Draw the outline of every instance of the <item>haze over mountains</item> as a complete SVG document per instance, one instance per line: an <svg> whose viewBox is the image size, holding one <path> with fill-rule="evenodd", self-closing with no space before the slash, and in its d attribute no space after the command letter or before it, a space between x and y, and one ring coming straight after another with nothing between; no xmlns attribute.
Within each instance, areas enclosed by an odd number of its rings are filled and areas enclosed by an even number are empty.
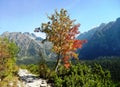
<svg viewBox="0 0 120 87"><path fill-rule="evenodd" d="M107 24L103 23L99 26L92 29L87 32L81 34L76 38L79 39L85 39L89 41L84 45L83 44L83 48L79 50L78 51L80 55L79 56L80 59L92 59L96 58L100 56L120 56L120 18L119 18L114 21L110 22ZM6 37L11 40L12 40L19 46L20 50L18 54L18 58L17 60L22 63L26 63L26 60L28 64L30 63L34 63L39 62L37 61L41 59L41 56L45 56L46 60L51 61L51 60L55 60L56 55L55 54L51 52L52 44L49 42L44 43L43 45L42 41L41 43L42 39L41 37L37 37L35 34L27 32L23 33L19 32L5 32L0 36L5 37ZM42 54L44 55L41 55Z"/></svg>
<svg viewBox="0 0 120 87"><path fill-rule="evenodd" d="M113 21L106 24L103 23L99 26L90 30L89 31L82 34L77 37L77 39L85 39L89 41L84 45L82 49L78 51L80 53L79 58L82 59L92 59L102 56L120 56L120 18L117 18L116 21Z"/></svg>

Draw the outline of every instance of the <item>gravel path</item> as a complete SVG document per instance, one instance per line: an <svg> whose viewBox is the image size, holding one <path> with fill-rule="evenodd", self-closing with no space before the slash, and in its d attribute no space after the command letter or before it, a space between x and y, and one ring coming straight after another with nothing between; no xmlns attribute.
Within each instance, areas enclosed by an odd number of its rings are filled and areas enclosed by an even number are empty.
<svg viewBox="0 0 120 87"><path fill-rule="evenodd" d="M46 80L38 78L36 75L32 74L25 69L20 69L18 73L19 76L23 83L24 87L53 87L49 85L51 84L48 84Z"/></svg>

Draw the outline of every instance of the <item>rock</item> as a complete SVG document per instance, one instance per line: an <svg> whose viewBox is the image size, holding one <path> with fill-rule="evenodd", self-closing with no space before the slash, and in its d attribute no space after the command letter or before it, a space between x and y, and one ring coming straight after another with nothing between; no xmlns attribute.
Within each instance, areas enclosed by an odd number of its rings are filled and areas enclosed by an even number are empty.
<svg viewBox="0 0 120 87"><path fill-rule="evenodd" d="M36 75L32 74L25 69L20 69L18 73L19 76L22 81L22 83L25 85L22 87L51 87L50 84L48 84L46 80L42 79L37 77ZM20 86L19 85L19 87L20 87Z"/></svg>

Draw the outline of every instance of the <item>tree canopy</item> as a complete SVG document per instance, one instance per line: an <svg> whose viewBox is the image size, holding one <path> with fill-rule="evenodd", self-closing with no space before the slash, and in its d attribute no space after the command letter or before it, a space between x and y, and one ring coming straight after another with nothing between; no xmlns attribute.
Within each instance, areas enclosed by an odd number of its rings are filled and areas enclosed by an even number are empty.
<svg viewBox="0 0 120 87"><path fill-rule="evenodd" d="M56 9L55 12L55 13L50 16L48 16L48 18L50 21L46 23L42 23L41 27L35 29L34 31L37 32L42 32L46 33L46 40L47 40L53 43L53 49L52 49L58 56L56 68L59 63L62 58L62 62L63 61L65 67L68 68L70 67L70 61L69 63L70 58L76 58L76 59L78 58L78 54L76 54L76 52L77 48L81 48L83 43L87 42L85 41L87 40L77 40L75 39L76 35L80 33L78 30L78 26L79 28L80 24L74 24L75 20L71 20L66 10L62 9L61 9L59 13Z"/></svg>

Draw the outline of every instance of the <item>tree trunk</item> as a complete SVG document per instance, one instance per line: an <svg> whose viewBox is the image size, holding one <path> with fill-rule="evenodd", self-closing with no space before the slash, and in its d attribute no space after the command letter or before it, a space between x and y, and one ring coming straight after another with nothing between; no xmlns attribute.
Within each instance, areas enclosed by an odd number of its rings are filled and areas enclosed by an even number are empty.
<svg viewBox="0 0 120 87"><path fill-rule="evenodd" d="M55 66L55 72L57 72L59 66L61 61L60 56L60 54L58 54L58 58Z"/></svg>

